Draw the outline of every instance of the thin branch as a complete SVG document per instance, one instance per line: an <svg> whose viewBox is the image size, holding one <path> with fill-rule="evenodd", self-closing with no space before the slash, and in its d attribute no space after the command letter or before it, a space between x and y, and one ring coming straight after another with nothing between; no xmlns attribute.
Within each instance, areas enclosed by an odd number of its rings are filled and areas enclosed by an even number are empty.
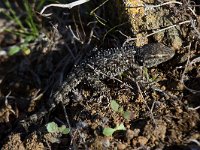
<svg viewBox="0 0 200 150"><path fill-rule="evenodd" d="M69 25L68 28L72 35L74 39L75 39L81 43L82 45L83 43L83 41L77 36L75 34L71 27L71 25Z"/></svg>
<svg viewBox="0 0 200 150"><path fill-rule="evenodd" d="M195 110L200 109L200 106L195 107L194 108L192 107L188 107L189 110Z"/></svg>
<svg viewBox="0 0 200 150"><path fill-rule="evenodd" d="M46 9L50 7L55 7L66 8L70 9L76 6L80 5L89 1L91 0L77 0L77 1L67 4L50 4L44 7L43 8L40 12L40 14L44 16L48 16L52 14L43 14Z"/></svg>
<svg viewBox="0 0 200 150"><path fill-rule="evenodd" d="M189 138L188 143L192 142L198 144L196 145L200 146L200 142L198 140L194 139L190 139ZM195 148L194 147L194 149L195 149Z"/></svg>
<svg viewBox="0 0 200 150"><path fill-rule="evenodd" d="M185 81L186 75L185 74L187 73L187 69L191 67L192 67L192 65L198 62L200 62L200 57L193 59L190 63L190 50L191 44L190 44L189 49L189 51L188 55L187 60L184 71L183 70L182 76L180 82L184 85L185 89L186 89L191 92L195 94L196 93L200 93L200 91L198 90L192 89L188 87L185 85Z"/></svg>
<svg viewBox="0 0 200 150"><path fill-rule="evenodd" d="M143 95L140 87L137 81L136 83L137 87L140 94L148 110L150 114L150 118L151 118L155 126L157 127L157 125L154 117L153 114L152 110L148 105L146 101L146 100Z"/></svg>
<svg viewBox="0 0 200 150"><path fill-rule="evenodd" d="M146 4L137 6L131 6L131 5L126 8L138 8L143 7L146 9L144 10L149 10L159 7L166 5L173 4L177 4L182 5L183 3L175 1L171 1L163 3L156 5L150 5Z"/></svg>
<svg viewBox="0 0 200 150"><path fill-rule="evenodd" d="M185 68L182 74L181 81L179 81L183 84L184 84L185 74L187 71L188 65L189 67L190 56L191 52L190 51L191 43L189 46L188 54L187 61L185 65Z"/></svg>
<svg viewBox="0 0 200 150"><path fill-rule="evenodd" d="M178 23L175 24L161 29L149 34L144 37L145 38L153 35L166 30L176 27L176 26L188 23L189 23L193 22L191 20L188 20ZM129 43L131 41L137 40L137 38L130 38L126 40L123 44L123 46L127 43Z"/></svg>
<svg viewBox="0 0 200 150"><path fill-rule="evenodd" d="M71 139L71 143L73 147L73 150L77 150L77 145L74 140L73 135L72 127L71 126L67 112L65 107L63 103L61 102L63 110L65 115L65 119L66 119L68 127L70 130L69 134L70 134Z"/></svg>
<svg viewBox="0 0 200 150"><path fill-rule="evenodd" d="M195 31L198 35L199 40L200 38L200 33L198 29L197 29L195 25L195 21L193 20L191 20L191 25Z"/></svg>
<svg viewBox="0 0 200 150"><path fill-rule="evenodd" d="M173 4L173 3L176 4L182 5L183 3L175 1L168 1L170 2L163 3L156 5L144 5L145 9L151 9L159 7L166 5Z"/></svg>
<svg viewBox="0 0 200 150"><path fill-rule="evenodd" d="M148 37L157 33L170 29L176 27L178 25L186 24L187 23L191 23L191 20L187 20L182 22L181 22L167 27L159 30L147 35L146 37Z"/></svg>
<svg viewBox="0 0 200 150"><path fill-rule="evenodd" d="M95 12L97 10L101 7L110 0L107 0L105 1L97 7L90 12L90 15L93 15Z"/></svg>

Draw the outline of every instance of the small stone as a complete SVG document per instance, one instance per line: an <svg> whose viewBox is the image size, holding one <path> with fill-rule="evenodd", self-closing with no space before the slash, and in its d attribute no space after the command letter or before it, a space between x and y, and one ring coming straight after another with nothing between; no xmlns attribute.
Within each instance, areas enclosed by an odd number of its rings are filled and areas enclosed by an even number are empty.
<svg viewBox="0 0 200 150"><path fill-rule="evenodd" d="M122 150L126 149L127 145L126 144L118 143L117 146L118 150Z"/></svg>
<svg viewBox="0 0 200 150"><path fill-rule="evenodd" d="M106 137L101 140L103 147L107 148L110 147L110 139L107 137Z"/></svg>
<svg viewBox="0 0 200 150"><path fill-rule="evenodd" d="M137 137L140 131L140 129L135 129L133 130L129 129L128 131L127 129L126 136L127 140L130 140L134 138L132 137Z"/></svg>
<svg viewBox="0 0 200 150"><path fill-rule="evenodd" d="M131 140L134 136L134 131L129 129L128 131L127 129L126 136L127 140Z"/></svg>
<svg viewBox="0 0 200 150"><path fill-rule="evenodd" d="M138 140L139 144L142 145L146 145L148 141L148 139L146 137L140 136L139 135Z"/></svg>
<svg viewBox="0 0 200 150"><path fill-rule="evenodd" d="M137 139L135 137L132 141L132 145L135 146L136 146L137 143Z"/></svg>

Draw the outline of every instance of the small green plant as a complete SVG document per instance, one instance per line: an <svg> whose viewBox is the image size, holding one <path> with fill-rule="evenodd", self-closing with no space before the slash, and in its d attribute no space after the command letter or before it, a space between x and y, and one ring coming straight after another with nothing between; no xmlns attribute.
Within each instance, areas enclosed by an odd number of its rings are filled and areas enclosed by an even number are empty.
<svg viewBox="0 0 200 150"><path fill-rule="evenodd" d="M118 112L120 105L114 100L112 100L111 103L111 107L113 111Z"/></svg>
<svg viewBox="0 0 200 150"><path fill-rule="evenodd" d="M129 120L131 115L131 112L127 110L128 111L124 111L123 107L118 104L115 100L112 100L111 102L111 106L112 110L121 114L125 119Z"/></svg>
<svg viewBox="0 0 200 150"><path fill-rule="evenodd" d="M54 122L51 122L47 124L46 127L47 131L50 133L56 133L69 134L70 130L68 127L67 129L65 125L60 126L62 127L58 127L58 125Z"/></svg>
<svg viewBox="0 0 200 150"><path fill-rule="evenodd" d="M115 128L104 128L103 133L105 136L112 136L115 131L123 130L127 130L126 129L123 124L122 122L119 126L118 124Z"/></svg>
<svg viewBox="0 0 200 150"><path fill-rule="evenodd" d="M8 55L12 56L13 55L19 52L20 51L21 51L25 54L27 55L30 54L30 50L28 46L29 45L27 40L26 42L25 40L25 42L19 45L20 46L16 45L12 46L9 48Z"/></svg>
<svg viewBox="0 0 200 150"><path fill-rule="evenodd" d="M16 2L14 3L7 0L3 0L3 4L6 6L7 10L1 12L9 19L9 20L14 22L16 26L16 28L12 29L5 29L5 32L9 32L18 36L19 37L21 42L16 44L15 46L11 46L8 52L8 55L13 55L20 51L22 51L26 54L29 54L30 52L29 46L30 42L34 42L39 36L39 25L36 21L36 11L33 10L33 7L33 6L31 2L27 0L23 0L20 4L23 4L16 7L13 7ZM45 1L43 0L41 0L41 2L37 4L41 7L42 5ZM24 12L24 14L23 15L18 12ZM34 6L37 10L37 5L35 6Z"/></svg>
<svg viewBox="0 0 200 150"><path fill-rule="evenodd" d="M22 19L21 17L17 15L17 12L16 8L14 9L9 1L5 0L3 0L3 2L7 8L8 10L7 12L3 12L3 14L9 18L9 19L13 21L17 24L19 28L13 32L16 34L21 35L26 37L27 36L31 35L37 37L39 34L38 26L36 22L35 23L34 18L36 15L35 13L32 9L32 7L29 1L27 0L23 0L23 5L21 9L25 8L24 9L25 14L25 18ZM7 31L9 31L8 29Z"/></svg>
<svg viewBox="0 0 200 150"><path fill-rule="evenodd" d="M152 82L156 81L157 77L158 76L154 76L150 77L148 71L149 70L145 67L144 66L143 71L144 75L148 81Z"/></svg>

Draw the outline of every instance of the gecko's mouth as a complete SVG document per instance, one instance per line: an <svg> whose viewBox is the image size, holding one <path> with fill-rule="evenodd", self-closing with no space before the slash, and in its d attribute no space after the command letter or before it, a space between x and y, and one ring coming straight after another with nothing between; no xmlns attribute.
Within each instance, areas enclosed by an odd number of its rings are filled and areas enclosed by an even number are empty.
<svg viewBox="0 0 200 150"><path fill-rule="evenodd" d="M143 66L147 66L145 67L150 68L156 66L169 60L174 56L174 54L168 55L170 54L158 54L156 55L152 55L148 57L148 59L143 60Z"/></svg>

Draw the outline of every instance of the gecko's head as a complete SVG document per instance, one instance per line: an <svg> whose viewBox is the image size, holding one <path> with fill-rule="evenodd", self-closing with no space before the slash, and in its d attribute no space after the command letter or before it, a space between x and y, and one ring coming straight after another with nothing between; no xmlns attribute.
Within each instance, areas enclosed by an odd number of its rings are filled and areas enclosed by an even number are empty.
<svg viewBox="0 0 200 150"><path fill-rule="evenodd" d="M151 43L153 44L144 45L143 47L139 48L137 52L136 53L136 60L139 64L148 68L159 65L160 64L166 61L167 61L173 57L175 53L174 50L173 50L170 48L161 43Z"/></svg>

